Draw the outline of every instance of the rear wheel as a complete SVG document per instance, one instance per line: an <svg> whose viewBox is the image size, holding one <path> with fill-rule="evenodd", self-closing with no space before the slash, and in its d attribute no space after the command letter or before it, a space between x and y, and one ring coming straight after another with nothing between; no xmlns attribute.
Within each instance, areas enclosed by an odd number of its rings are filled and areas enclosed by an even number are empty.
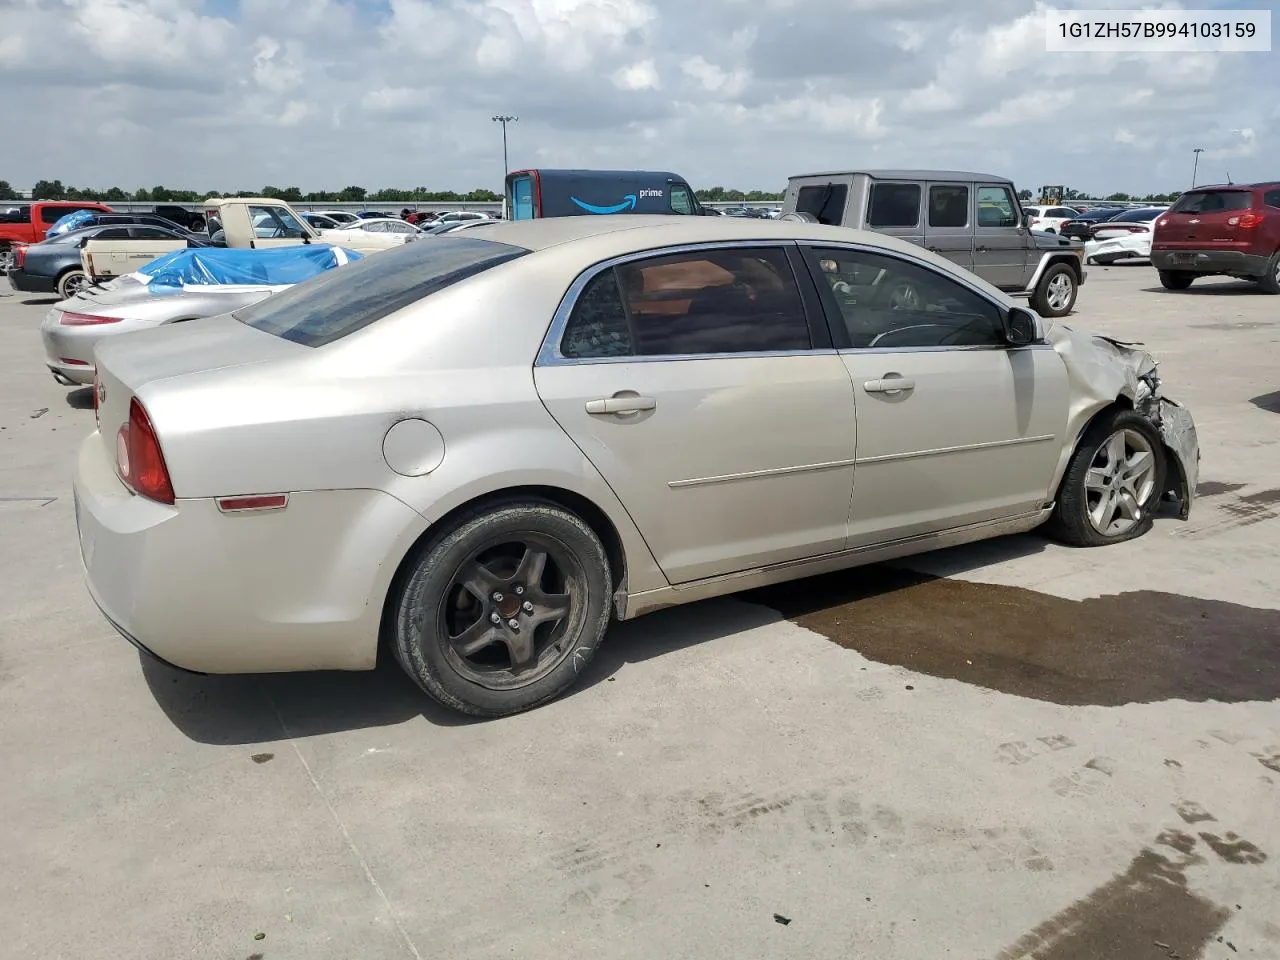
<svg viewBox="0 0 1280 960"><path fill-rule="evenodd" d="M1184 271L1159 270L1159 278L1162 286L1171 290L1184 290L1189 288L1195 278L1194 274Z"/></svg>
<svg viewBox="0 0 1280 960"><path fill-rule="evenodd" d="M72 298L89 286L89 279L82 269L73 269L59 276L57 287L57 292L60 298L64 300Z"/></svg>
<svg viewBox="0 0 1280 960"><path fill-rule="evenodd" d="M1166 455L1159 438L1149 421L1131 410L1116 410L1092 425L1086 432L1068 464L1047 529L1051 536L1073 546L1090 547L1120 542L1141 536L1151 528L1165 479Z"/></svg>
<svg viewBox="0 0 1280 960"><path fill-rule="evenodd" d="M1259 289L1270 294L1280 294L1280 250L1270 257L1266 272L1257 282Z"/></svg>
<svg viewBox="0 0 1280 960"><path fill-rule="evenodd" d="M1071 268L1065 263L1058 263L1048 266L1031 298L1031 305L1043 316L1055 318L1065 316L1071 311L1077 296L1077 283L1075 275Z"/></svg>
<svg viewBox="0 0 1280 960"><path fill-rule="evenodd" d="M7 245L0 245L0 275L6 275L13 266L14 262L14 255L11 247Z"/></svg>
<svg viewBox="0 0 1280 960"><path fill-rule="evenodd" d="M392 645L401 666L428 694L452 709L475 716L496 717L527 710L554 698L574 683L595 652L609 622L612 585L608 559L598 537L582 519L557 505L538 501L523 501L494 506L465 517L421 552L405 583L396 606Z"/></svg>

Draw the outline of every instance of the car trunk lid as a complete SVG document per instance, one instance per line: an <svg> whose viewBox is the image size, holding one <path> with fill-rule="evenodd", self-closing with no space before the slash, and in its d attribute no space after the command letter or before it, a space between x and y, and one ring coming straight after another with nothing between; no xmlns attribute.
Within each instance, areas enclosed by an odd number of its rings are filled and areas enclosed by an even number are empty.
<svg viewBox="0 0 1280 960"><path fill-rule="evenodd" d="M218 316L131 333L101 342L95 352L98 381L96 385L99 429L109 457L116 458L116 433L128 419L130 401L152 383L199 373L288 359L306 353L309 348L245 325L230 316Z"/></svg>
<svg viewBox="0 0 1280 960"><path fill-rule="evenodd" d="M1156 245L1164 249L1247 248L1257 231L1250 214L1254 205L1252 191L1247 188L1216 188L1189 191L1165 214L1158 219L1156 225Z"/></svg>

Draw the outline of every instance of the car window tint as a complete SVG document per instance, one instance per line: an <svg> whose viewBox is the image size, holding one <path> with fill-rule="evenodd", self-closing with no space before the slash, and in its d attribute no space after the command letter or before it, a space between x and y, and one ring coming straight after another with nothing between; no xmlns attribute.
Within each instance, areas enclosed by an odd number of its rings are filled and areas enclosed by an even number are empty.
<svg viewBox="0 0 1280 960"><path fill-rule="evenodd" d="M891 347L995 346L1004 344L1002 316L998 307L946 275L909 261L876 253L831 248L814 250L819 273L832 295L854 348Z"/></svg>
<svg viewBox="0 0 1280 960"><path fill-rule="evenodd" d="M130 239L130 230L126 227L112 227L100 231L93 235L92 239L99 240L123 240Z"/></svg>
<svg viewBox="0 0 1280 960"><path fill-rule="evenodd" d="M1266 191L1264 195L1264 201L1265 205L1277 208L1280 208L1280 189Z"/></svg>
<svg viewBox="0 0 1280 960"><path fill-rule="evenodd" d="M169 240L182 239L165 230L155 227L135 227L130 230L133 237L139 239Z"/></svg>
<svg viewBox="0 0 1280 960"><path fill-rule="evenodd" d="M1228 190L1206 191L1201 190L1184 193L1173 206L1169 212L1176 213L1205 213L1246 210L1252 206L1252 194L1245 190Z"/></svg>
<svg viewBox="0 0 1280 960"><path fill-rule="evenodd" d="M562 338L560 352L565 357L579 359L633 356L633 346L630 325L615 272L607 268L593 278L578 297Z"/></svg>
<svg viewBox="0 0 1280 960"><path fill-rule="evenodd" d="M1017 207L1012 192L1007 187L978 187L977 194L978 213L977 222L978 227L1012 227L1017 225Z"/></svg>
<svg viewBox="0 0 1280 960"><path fill-rule="evenodd" d="M928 224L932 227L966 227L968 222L968 204L969 192L968 187L959 185L934 185L929 188L929 215Z"/></svg>
<svg viewBox="0 0 1280 960"><path fill-rule="evenodd" d="M307 346L320 346L338 340L440 290L529 253L525 248L485 240L443 237L430 243L408 243L325 273L232 314L246 325Z"/></svg>
<svg viewBox="0 0 1280 960"><path fill-rule="evenodd" d="M921 188L918 184L906 183L878 182L871 186L867 220L868 225L879 228L892 227L914 227L918 225L921 194Z"/></svg>
<svg viewBox="0 0 1280 960"><path fill-rule="evenodd" d="M669 206L674 213L679 214L690 215L694 213L694 203L689 191L684 185L671 185L669 192Z"/></svg>
<svg viewBox="0 0 1280 960"><path fill-rule="evenodd" d="M796 205L796 212L812 215L822 224L838 226L842 224L848 192L848 185L836 183L804 186L798 190Z"/></svg>

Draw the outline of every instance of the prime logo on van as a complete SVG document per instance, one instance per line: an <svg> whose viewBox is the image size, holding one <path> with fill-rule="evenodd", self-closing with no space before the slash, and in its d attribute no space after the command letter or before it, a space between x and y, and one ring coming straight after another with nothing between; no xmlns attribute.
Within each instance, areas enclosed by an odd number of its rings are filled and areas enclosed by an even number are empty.
<svg viewBox="0 0 1280 960"><path fill-rule="evenodd" d="M661 198L665 195L663 189L643 188L636 194L627 194L620 203L612 205L597 205L588 203L574 196L569 197L571 201L580 208L588 213L605 215L621 213L630 210L635 210L639 199L650 198Z"/></svg>

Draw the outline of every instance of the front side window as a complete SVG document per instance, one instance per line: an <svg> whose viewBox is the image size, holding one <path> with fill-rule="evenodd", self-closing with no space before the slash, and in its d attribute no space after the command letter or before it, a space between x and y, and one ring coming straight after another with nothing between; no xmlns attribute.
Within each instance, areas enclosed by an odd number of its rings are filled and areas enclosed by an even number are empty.
<svg viewBox="0 0 1280 960"><path fill-rule="evenodd" d="M442 237L430 243L408 243L320 275L233 313L236 319L252 327L306 346L321 346L340 339L438 291L531 252L523 247L462 237Z"/></svg>
<svg viewBox="0 0 1280 960"><path fill-rule="evenodd" d="M274 207L250 205L248 214L255 226L255 235L265 238L300 238L309 234L306 228L286 209Z"/></svg>
<svg viewBox="0 0 1280 960"><path fill-rule="evenodd" d="M596 277L579 298L562 338L561 354L576 358L726 354L805 350L812 344L799 289L784 251L776 248L730 248L652 258L623 264Z"/></svg>
<svg viewBox="0 0 1280 960"><path fill-rule="evenodd" d="M969 192L968 187L961 185L934 185L929 188L929 216L928 225L932 227L943 227L962 228L968 225L968 202Z"/></svg>
<svg viewBox="0 0 1280 960"><path fill-rule="evenodd" d="M677 214L692 215L695 211L695 204L688 188L679 184L670 186L669 195L670 209Z"/></svg>
<svg viewBox="0 0 1280 960"><path fill-rule="evenodd" d="M871 187L867 219L868 225L874 228L915 227L919 224L919 215L921 196L921 188L919 184L909 183L875 182Z"/></svg>
<svg viewBox="0 0 1280 960"><path fill-rule="evenodd" d="M977 193L978 211L977 223L979 227L1014 227L1018 225L1017 206L1013 193L1008 187L978 187Z"/></svg>
<svg viewBox="0 0 1280 960"><path fill-rule="evenodd" d="M857 251L834 248L812 250L818 270L835 303L854 348L893 348L967 346L999 346L1005 344L1001 309L943 273L909 261L869 251Z"/></svg>

